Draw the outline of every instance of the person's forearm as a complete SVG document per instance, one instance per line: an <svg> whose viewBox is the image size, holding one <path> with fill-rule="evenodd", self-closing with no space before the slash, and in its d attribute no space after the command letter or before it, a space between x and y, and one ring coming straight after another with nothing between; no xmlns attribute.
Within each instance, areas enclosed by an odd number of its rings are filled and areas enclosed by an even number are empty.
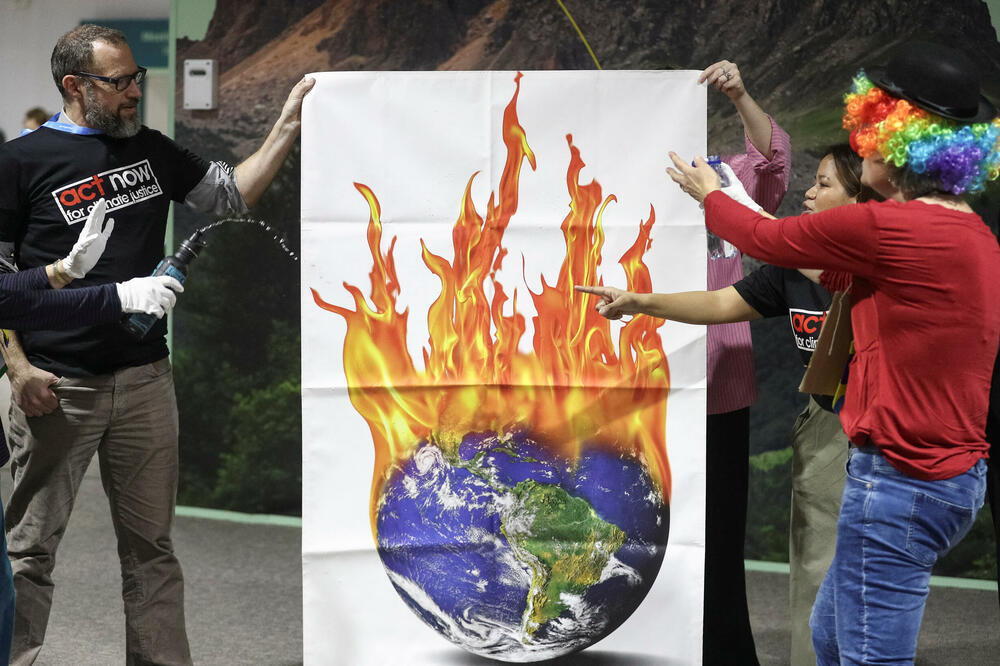
<svg viewBox="0 0 1000 666"><path fill-rule="evenodd" d="M747 136L756 149L769 161L773 155L771 146L772 134L772 127L770 118L753 99L747 92L733 102L741 119Z"/></svg>
<svg viewBox="0 0 1000 666"><path fill-rule="evenodd" d="M0 332L0 355L2 355L6 363L8 370L8 375L15 375L23 369L30 365L20 344L17 333L12 330L2 329Z"/></svg>
<svg viewBox="0 0 1000 666"><path fill-rule="evenodd" d="M720 192L711 192L704 198L707 228L721 238L729 241L744 253L776 266L794 268L805 266L826 271L839 271L861 276L873 275L879 268L878 254L880 227L875 208L865 204L838 207L824 212L788 217L776 222L755 213Z"/></svg>
<svg viewBox="0 0 1000 666"><path fill-rule="evenodd" d="M711 291L695 291L665 294L661 293L653 293L637 294L638 304L644 314L683 323L703 325L737 322L760 318L759 314L745 302L731 286L723 289Z"/></svg>
<svg viewBox="0 0 1000 666"><path fill-rule="evenodd" d="M303 77L292 89L281 110L279 117L260 148L235 168L234 175L239 192L248 208L254 206L273 179L290 151L301 129L301 111L304 98L316 83L316 78Z"/></svg>
<svg viewBox="0 0 1000 666"><path fill-rule="evenodd" d="M103 323L115 323L120 317L123 310L115 284L106 284L75 289L60 289L66 282L59 275L58 262L44 266L35 267L12 273L0 273L0 327L22 331L47 330L61 330Z"/></svg>
<svg viewBox="0 0 1000 666"><path fill-rule="evenodd" d="M45 273L49 283L53 289L60 289L72 282L74 278L68 274L62 266L61 260L45 266Z"/></svg>
<svg viewBox="0 0 1000 666"><path fill-rule="evenodd" d="M248 207L254 206L273 179L294 144L300 130L301 123L298 117L289 116L283 112L282 116L278 119L260 148L235 168L235 177L239 191Z"/></svg>

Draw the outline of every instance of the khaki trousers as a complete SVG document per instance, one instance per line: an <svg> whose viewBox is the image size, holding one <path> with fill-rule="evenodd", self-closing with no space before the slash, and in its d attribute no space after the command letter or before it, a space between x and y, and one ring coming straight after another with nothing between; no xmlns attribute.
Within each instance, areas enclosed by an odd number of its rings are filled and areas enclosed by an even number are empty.
<svg viewBox="0 0 1000 666"><path fill-rule="evenodd" d="M789 533L789 560L790 566L789 589L791 636L791 666L816 665L809 624L810 614L820 586L834 556L839 512L846 476L846 463L849 444L838 415L824 410L812 398L794 424L792 434L792 494Z"/></svg>
<svg viewBox="0 0 1000 666"><path fill-rule="evenodd" d="M33 663L42 648L53 596L52 576L56 552L67 525L81 480L95 452L99 460L102 481L110 506L122 576L122 592L126 622L126 664L191 664L185 628L182 573L170 537L176 499L178 472L178 419L170 362L165 359L148 365L122 369L110 375L84 378L61 378L53 387L60 404L53 413L28 419L16 405L11 406L10 439L12 458L13 490L6 515L7 538L16 596L16 611L11 663L20 666Z"/></svg>

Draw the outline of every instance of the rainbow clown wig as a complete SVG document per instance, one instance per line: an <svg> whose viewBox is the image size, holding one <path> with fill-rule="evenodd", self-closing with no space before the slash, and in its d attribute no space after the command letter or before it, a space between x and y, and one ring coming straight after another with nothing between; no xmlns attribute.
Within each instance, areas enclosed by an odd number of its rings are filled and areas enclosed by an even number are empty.
<svg viewBox="0 0 1000 666"><path fill-rule="evenodd" d="M846 110L842 125L850 131L850 145L863 158L879 153L889 165L914 173L922 180L936 183L938 190L957 195L981 191L987 181L997 179L1000 174L1000 117L988 122L971 124L950 120L924 110L905 100L891 95L874 84L862 69L854 79L852 90L845 96Z"/></svg>

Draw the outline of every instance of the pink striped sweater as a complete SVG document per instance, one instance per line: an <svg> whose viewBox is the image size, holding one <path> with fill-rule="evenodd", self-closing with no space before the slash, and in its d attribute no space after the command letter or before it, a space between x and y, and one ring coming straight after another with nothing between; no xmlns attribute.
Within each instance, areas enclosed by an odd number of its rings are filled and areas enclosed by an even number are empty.
<svg viewBox="0 0 1000 666"><path fill-rule="evenodd" d="M753 403L757 397L750 328L747 322L709 326L707 334L707 414L718 414L741 409ZM745 137L746 154L723 156L750 195L763 209L772 214L776 211L788 189L791 165L789 136L772 118L771 157L770 161L754 147L749 138ZM732 257L708 258L707 288L711 290L720 289L731 285L743 277L742 259L738 250Z"/></svg>

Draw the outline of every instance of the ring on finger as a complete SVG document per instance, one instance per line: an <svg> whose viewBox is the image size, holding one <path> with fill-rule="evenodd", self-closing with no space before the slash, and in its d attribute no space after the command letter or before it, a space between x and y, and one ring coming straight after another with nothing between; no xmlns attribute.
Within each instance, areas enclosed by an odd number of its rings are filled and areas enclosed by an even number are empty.
<svg viewBox="0 0 1000 666"><path fill-rule="evenodd" d="M730 71L724 70L724 75L727 81L729 81L732 77L732 75Z"/></svg>

